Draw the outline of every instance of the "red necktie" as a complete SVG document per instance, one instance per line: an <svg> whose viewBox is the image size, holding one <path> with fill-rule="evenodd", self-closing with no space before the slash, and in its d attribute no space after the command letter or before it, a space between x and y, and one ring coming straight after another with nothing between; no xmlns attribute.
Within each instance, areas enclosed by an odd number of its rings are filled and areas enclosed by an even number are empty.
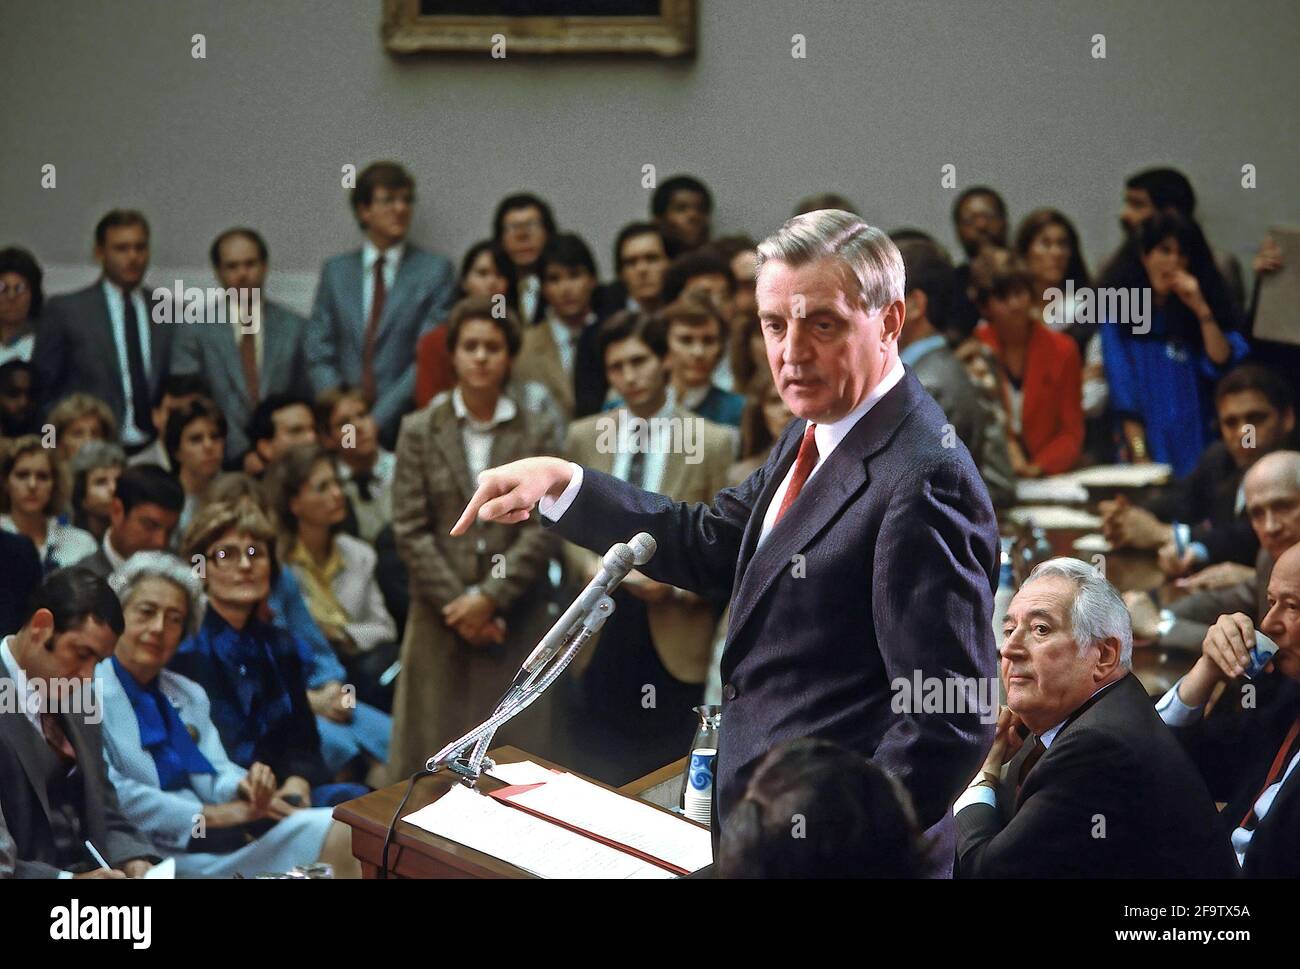
<svg viewBox="0 0 1300 969"><path fill-rule="evenodd" d="M377 383L373 365L377 332L386 301L386 286L384 274L385 256L382 252L374 263L374 277L371 308L364 336L362 370L362 387L363 393L369 403L373 404L377 397Z"/></svg>
<svg viewBox="0 0 1300 969"><path fill-rule="evenodd" d="M810 422L807 427L800 445L794 468L794 473L777 513L774 524L778 523L798 496L816 465L819 455L814 433L816 425Z"/></svg>
<svg viewBox="0 0 1300 969"><path fill-rule="evenodd" d="M254 409L258 405L260 392L259 383L259 376L256 357L256 335L252 332L244 332L239 336L239 352L243 371L247 387L249 401Z"/></svg>
<svg viewBox="0 0 1300 969"><path fill-rule="evenodd" d="M1250 807L1238 827L1252 829L1257 820L1255 813L1254 805L1268 788L1274 784L1289 761L1298 735L1300 735L1300 718L1296 719L1282 743L1273 761L1266 779L1259 792L1252 800Z"/></svg>
<svg viewBox="0 0 1300 969"><path fill-rule="evenodd" d="M77 759L75 751L56 715L43 711L40 715L41 720L42 732L48 744L61 758L69 766L75 764Z"/></svg>

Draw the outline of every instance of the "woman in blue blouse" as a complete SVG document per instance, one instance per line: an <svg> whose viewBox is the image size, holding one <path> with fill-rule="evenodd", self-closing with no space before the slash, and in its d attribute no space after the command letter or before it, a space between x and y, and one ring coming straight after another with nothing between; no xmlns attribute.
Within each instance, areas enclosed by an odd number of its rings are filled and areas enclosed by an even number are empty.
<svg viewBox="0 0 1300 969"><path fill-rule="evenodd" d="M1101 291L1120 287L1134 294L1150 288L1150 330L1141 333L1130 298L1130 319L1106 319L1102 328L1103 358L1111 402L1131 461L1169 463L1178 477L1190 472L1213 437L1212 383L1249 352L1245 339L1234 330L1236 322L1225 286L1198 225L1176 212L1157 212L1142 223L1101 282Z"/></svg>
<svg viewBox="0 0 1300 969"><path fill-rule="evenodd" d="M110 581L122 602L126 626L112 657L98 665L95 676L103 691L104 751L107 770L127 819L156 846L159 855L173 855L181 876L225 877L283 871L319 860L330 862L339 876L360 874L350 854L347 829L333 821L328 808L297 808L283 801L273 770L259 761L246 771L229 760L209 714L209 700L200 685L165 668L185 633L193 630L201 588L186 565L165 552L136 553Z"/></svg>
<svg viewBox="0 0 1300 969"><path fill-rule="evenodd" d="M198 629L182 643L170 667L202 685L212 702L212 719L233 762L247 766L258 760L268 765L282 781L281 793L300 806L330 805L359 796L367 790L363 785L330 783L331 775L322 757L321 742L307 695L307 671L302 649L295 638L273 625L267 600L278 568L274 556L274 532L267 518L254 501L209 502L197 514L181 544L186 561L203 563L203 581L209 605Z"/></svg>

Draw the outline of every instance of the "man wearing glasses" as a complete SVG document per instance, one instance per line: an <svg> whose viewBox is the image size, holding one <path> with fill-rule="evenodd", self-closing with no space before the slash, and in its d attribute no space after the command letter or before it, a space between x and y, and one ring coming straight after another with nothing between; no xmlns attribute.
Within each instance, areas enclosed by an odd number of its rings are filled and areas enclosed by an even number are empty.
<svg viewBox="0 0 1300 969"><path fill-rule="evenodd" d="M352 210L365 236L361 248L328 259L322 269L307 334L307 353L310 382L316 394L344 383L361 387L372 408L383 446L394 448L400 419L413 405L415 382L415 347L420 337L443 320L449 309L454 286L454 270L447 258L424 250L406 241L415 199L413 177L395 162L375 162L361 171L351 195Z"/></svg>

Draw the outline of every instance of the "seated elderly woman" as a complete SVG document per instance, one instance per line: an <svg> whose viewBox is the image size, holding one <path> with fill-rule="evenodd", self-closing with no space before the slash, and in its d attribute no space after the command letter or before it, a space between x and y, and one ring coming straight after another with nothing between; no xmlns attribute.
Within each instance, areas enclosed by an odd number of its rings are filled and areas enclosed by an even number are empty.
<svg viewBox="0 0 1300 969"><path fill-rule="evenodd" d="M262 872L276 872L320 860L333 864L337 876L359 877L346 827L332 820L330 809L296 807L284 800L271 767L257 761L246 770L229 760L210 715L207 695L199 684L165 668L185 635L195 628L201 587L189 568L166 552L140 552L109 580L121 600L126 624L113 656L97 665L96 677L103 690L103 726L105 763L125 817L165 856L174 856L181 877L252 877Z"/></svg>
<svg viewBox="0 0 1300 969"><path fill-rule="evenodd" d="M321 742L307 694L306 650L290 635L272 624L267 602L278 567L274 553L274 532L268 519L253 501L207 503L197 514L182 542L184 560L201 564L208 607L196 631L184 639L169 668L198 682L209 695L213 721L233 762L249 768L255 762L266 763L281 781L280 796L301 806L336 804L366 792L362 785L329 783L330 773L322 757Z"/></svg>

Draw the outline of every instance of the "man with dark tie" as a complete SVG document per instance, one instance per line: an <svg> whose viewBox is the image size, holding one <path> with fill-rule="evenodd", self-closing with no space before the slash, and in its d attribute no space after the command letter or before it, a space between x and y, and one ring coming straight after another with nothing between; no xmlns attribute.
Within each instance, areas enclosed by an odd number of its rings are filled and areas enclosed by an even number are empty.
<svg viewBox="0 0 1300 969"><path fill-rule="evenodd" d="M1293 545L1279 556L1267 583L1267 611L1257 628L1279 647L1269 663L1252 678L1245 678L1258 637L1251 619L1241 612L1220 617L1207 633L1198 663L1161 698L1156 709L1194 758L1216 799L1227 802L1219 816L1221 833L1230 840L1245 877L1300 878L1300 545ZM1223 693L1207 716L1206 706L1219 684L1226 685Z"/></svg>
<svg viewBox="0 0 1300 969"><path fill-rule="evenodd" d="M994 743L979 774L955 805L959 875L968 878L1209 878L1234 876L1237 868L1226 839L1217 829L1215 806L1193 764L1155 712L1143 686L1131 670L1132 638L1127 611L1117 591L1092 565L1075 559L1057 558L1037 565L1015 596L1005 617L1001 664L1007 707L999 718ZM1022 738L1021 726L1033 734Z"/></svg>
<svg viewBox="0 0 1300 969"><path fill-rule="evenodd" d="M264 239L252 228L232 228L221 233L212 244L209 257L227 303L226 326L186 326L181 328L173 345L172 372L179 374L187 373L205 375L211 387L211 397L227 418L225 457L227 466L234 465L250 446L245 429L259 400L274 391L303 396L311 395L304 342L308 321L279 303L266 298L265 286L270 254Z"/></svg>
<svg viewBox="0 0 1300 969"><path fill-rule="evenodd" d="M575 660L571 682L575 703L569 722L576 728L569 765L606 783L622 785L684 755L697 722L691 709L702 702L718 611L707 599L633 573L614 594L616 609L599 634ZM682 502L709 502L725 485L731 455L729 431L679 406L668 387L666 321L657 315L622 311L598 326L597 345L610 383L619 398L620 406L576 421L569 427L564 453L574 462L609 474L636 487ZM585 586L600 568L600 556L576 545L565 544L565 560L572 580ZM654 704L642 703L647 685L654 689Z"/></svg>
<svg viewBox="0 0 1300 969"><path fill-rule="evenodd" d="M78 568L52 572L37 591L20 631L0 641L0 671L21 698L21 705L0 712L0 799L14 847L16 878L139 877L159 858L121 814L116 794L105 770L100 722L104 713L91 689L95 664L111 655L125 625L120 603L106 581ZM89 840L112 868L101 868L85 846Z"/></svg>
<svg viewBox="0 0 1300 969"><path fill-rule="evenodd" d="M173 326L152 324L153 299L142 283L149 261L150 231L143 214L133 210L114 209L101 218L95 229L95 256L103 275L87 288L49 299L31 358L38 375L43 411L74 391L90 394L109 405L121 429L121 442L129 455L145 448L158 433L152 422L153 395L169 371Z"/></svg>
<svg viewBox="0 0 1300 969"><path fill-rule="evenodd" d="M948 810L988 748L993 728L969 705L906 703L897 711L895 682L917 676L955 687L993 678L997 660L990 622L998 538L987 492L965 447L943 447L945 415L898 360L897 342L904 318L904 271L899 251L884 233L843 210L820 210L794 218L760 245L756 293L768 358L778 391L796 417L774 445L766 463L739 486L722 491L711 505L681 503L641 490L600 471L549 458L532 458L486 472L453 533L463 533L474 518L520 523L535 507L560 535L599 553L643 530L657 538L658 552L641 570L646 576L732 607L721 667L723 698L713 814L724 825L756 765L777 743L810 735L834 741L870 759L899 778L938 847L929 875L950 874L954 831Z"/></svg>
<svg viewBox="0 0 1300 969"><path fill-rule="evenodd" d="M307 355L312 390L316 394L345 382L360 387L372 408L384 447L393 448L401 418L414 404L416 346L421 336L443 320L448 313L455 284L453 267L445 257L426 251L406 241L415 199L415 179L401 166L392 162L375 162L360 172L351 195L352 209L365 237L361 248L327 260L322 269L307 334Z"/></svg>

